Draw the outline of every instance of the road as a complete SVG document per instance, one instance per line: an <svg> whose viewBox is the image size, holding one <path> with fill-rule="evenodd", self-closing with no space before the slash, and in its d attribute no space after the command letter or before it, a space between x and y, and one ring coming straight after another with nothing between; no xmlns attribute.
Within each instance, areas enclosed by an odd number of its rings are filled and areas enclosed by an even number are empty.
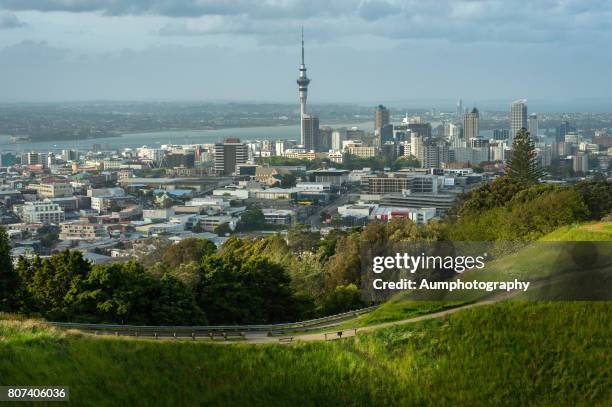
<svg viewBox="0 0 612 407"><path fill-rule="evenodd" d="M334 201L329 204L325 206L319 207L306 219L304 223L313 227L320 228L323 224L320 217L321 213L324 211L330 215L336 212L338 207L344 205L348 202L350 198L350 194L343 194L339 196Z"/></svg>
<svg viewBox="0 0 612 407"><path fill-rule="evenodd" d="M375 324L360 328L350 328L335 332L317 333L300 335L292 337L291 342L305 342L334 340L356 336L357 333L368 332L391 327L409 324L425 320L440 318L468 309L480 306L492 304L499 301L504 298L499 298L465 305L433 313L401 320ZM267 344L274 343L290 343L285 341L291 336L281 337L269 337L264 333L247 333L244 341L236 342L225 341L226 344L233 343Z"/></svg>

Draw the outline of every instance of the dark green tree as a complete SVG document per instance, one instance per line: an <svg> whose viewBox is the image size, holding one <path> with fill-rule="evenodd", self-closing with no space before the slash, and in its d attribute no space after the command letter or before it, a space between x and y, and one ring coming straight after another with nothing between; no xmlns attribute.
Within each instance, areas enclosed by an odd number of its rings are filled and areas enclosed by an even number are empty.
<svg viewBox="0 0 612 407"><path fill-rule="evenodd" d="M14 311L17 305L17 297L20 286L19 279L13 268L11 253L11 248L8 236L4 228L0 227L0 311Z"/></svg>
<svg viewBox="0 0 612 407"><path fill-rule="evenodd" d="M203 275L198 290L198 304L206 312L211 324L231 324L287 322L298 318L299 310L303 308L303 303L294 297L290 287L290 279L282 266L258 255L240 258L228 253L205 257L202 264Z"/></svg>
<svg viewBox="0 0 612 407"><path fill-rule="evenodd" d="M246 231L263 229L265 226L265 218L263 213L261 209L257 208L248 208L242 213L238 227L242 230Z"/></svg>
<svg viewBox="0 0 612 407"><path fill-rule="evenodd" d="M171 267L175 268L184 263L195 262L199 263L203 257L211 254L216 251L216 245L207 239L188 238L168 247L165 251L162 257L162 261Z"/></svg>
<svg viewBox="0 0 612 407"><path fill-rule="evenodd" d="M291 173L288 173L283 175L281 181L281 185L279 185L283 188L288 188L295 187L297 179L295 175Z"/></svg>
<svg viewBox="0 0 612 407"><path fill-rule="evenodd" d="M327 315L335 314L349 311L361 308L365 305L361 298L359 290L356 285L350 284L345 286L341 285L334 288L334 290L329 293L325 300L323 308L324 313Z"/></svg>
<svg viewBox="0 0 612 407"><path fill-rule="evenodd" d="M514 139L512 147L512 154L506 165L506 173L510 179L514 180L523 185L531 185L538 182L542 175L542 171L539 165L536 154L534 141L526 129L522 128L517 133Z"/></svg>

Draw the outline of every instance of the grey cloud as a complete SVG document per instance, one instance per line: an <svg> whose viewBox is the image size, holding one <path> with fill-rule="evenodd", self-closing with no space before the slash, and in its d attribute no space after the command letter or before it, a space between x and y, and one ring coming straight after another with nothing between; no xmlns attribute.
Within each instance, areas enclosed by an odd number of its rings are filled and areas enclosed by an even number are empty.
<svg viewBox="0 0 612 407"><path fill-rule="evenodd" d="M368 0L361 3L358 10L358 14L362 19L370 21L374 21L400 12L401 8L397 5L388 2L383 0Z"/></svg>
<svg viewBox="0 0 612 407"><path fill-rule="evenodd" d="M19 19L15 14L11 13L2 13L0 16L0 29L8 29L19 28L27 26L27 24Z"/></svg>
<svg viewBox="0 0 612 407"><path fill-rule="evenodd" d="M110 15L141 14L150 14L174 17L197 17L207 15L248 15L253 18L308 18L317 16L332 15L338 16L353 11L355 2L348 0L287 0L283 1L263 0L234 0L230 1L208 0L0 0L0 8L11 10L61 11L72 12L99 12Z"/></svg>

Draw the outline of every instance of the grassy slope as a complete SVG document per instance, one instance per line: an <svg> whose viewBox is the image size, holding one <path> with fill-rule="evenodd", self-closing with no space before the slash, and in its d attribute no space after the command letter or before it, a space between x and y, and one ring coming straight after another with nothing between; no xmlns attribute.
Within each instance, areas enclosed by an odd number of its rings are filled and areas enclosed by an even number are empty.
<svg viewBox="0 0 612 407"><path fill-rule="evenodd" d="M612 241L612 222L595 223L580 224L563 227L545 236L538 242L524 248L517 253L503 257L488 264L485 269L465 273L459 277L465 281L473 280L480 281L499 281L517 279L527 279L552 275L577 267L567 251L568 247L567 242L594 241L598 242L607 241ZM399 320L426 313L433 312L475 300L481 297L483 292L458 292L447 296L447 301L432 301L414 300L414 293L406 292L401 292L374 312L360 316L355 326L362 326L374 323ZM599 256L599 263L608 265L611 258L611 253L604 254ZM607 244L598 244L599 251L607 250Z"/></svg>
<svg viewBox="0 0 612 407"><path fill-rule="evenodd" d="M459 312L446 318L386 329L340 341L258 346L239 344L224 346L199 343L103 338L64 333L27 321L0 321L0 384L35 385L70 385L72 399L86 405L190 405L202 403L209 405L245 404L254 405L368 405L479 405L609 405L612 401L612 365L609 360L612 341L612 302L516 302L498 304ZM358 326L408 317L439 309L448 305L397 299L357 321ZM599 234L612 235L609 226L582 225L563 229L548 236L549 240L604 240Z"/></svg>
<svg viewBox="0 0 612 407"><path fill-rule="evenodd" d="M70 385L72 400L84 405L237 405L398 405L533 405L604 405L612 401L612 366L609 362L612 336L612 303L558 302L554 303L505 303L463 311L443 319L396 327L339 341L257 346L241 344L226 346L201 343L103 338L62 333L30 322L0 322L0 377L3 384L34 385Z"/></svg>

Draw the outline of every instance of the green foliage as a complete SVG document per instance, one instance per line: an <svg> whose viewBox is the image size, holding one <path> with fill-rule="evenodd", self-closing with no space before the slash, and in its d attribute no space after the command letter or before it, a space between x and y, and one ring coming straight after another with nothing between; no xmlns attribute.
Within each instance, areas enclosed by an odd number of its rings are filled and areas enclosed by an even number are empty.
<svg viewBox="0 0 612 407"><path fill-rule="evenodd" d="M18 260L17 273L20 277L24 288L22 299L25 311L42 315L48 319L76 321L145 324L193 324L205 322L205 316L195 302L194 296L185 285L173 276L164 275L159 279L146 272L140 264L133 262L122 264L100 265L93 267L83 258L81 252L65 250L46 259L35 258L31 261L22 257Z"/></svg>
<svg viewBox="0 0 612 407"><path fill-rule="evenodd" d="M325 300L324 309L325 314L335 314L363 308L365 305L361 298L360 292L357 286L353 284L350 284L345 286L341 285L335 287L327 296Z"/></svg>
<svg viewBox="0 0 612 407"><path fill-rule="evenodd" d="M542 171L538 162L534 141L527 130L523 128L516 133L512 147L512 154L506 165L506 172L508 177L522 185L531 185L538 182L542 175Z"/></svg>
<svg viewBox="0 0 612 407"><path fill-rule="evenodd" d="M247 208L242 214L239 221L238 226L238 230L243 231L259 230L264 229L266 224L264 215L261 209L257 208Z"/></svg>
<svg viewBox="0 0 612 407"><path fill-rule="evenodd" d="M283 174L280 185L283 188L291 188L296 186L297 178L294 174L291 173Z"/></svg>
<svg viewBox="0 0 612 407"><path fill-rule="evenodd" d="M612 183L604 181L582 181L574 187L582 197L588 207L590 214L590 219L597 220L601 219L612 212Z"/></svg>
<svg viewBox="0 0 612 407"><path fill-rule="evenodd" d="M511 177L505 176L497 178L490 183L484 185L469 192L466 197L462 199L458 215L463 216L477 215L483 211L505 205L512 197L522 189L521 184Z"/></svg>
<svg viewBox="0 0 612 407"><path fill-rule="evenodd" d="M229 225L229 223L225 222L215 227L214 232L215 233L219 236L226 236L226 235L231 233L232 231Z"/></svg>
<svg viewBox="0 0 612 407"><path fill-rule="evenodd" d="M450 240L468 241L515 240L533 240L561 226L588 219L588 209L580 195L573 188L566 188L549 185L536 185L518 192L506 186L514 184L506 184L502 190L501 196L506 196L505 201L492 200L490 204L487 197L492 195L485 188L468 198L463 204L459 211L461 215L457 221L449 226L446 231L446 237ZM493 206L495 202L499 202L499 206ZM483 208L478 211L474 208Z"/></svg>
<svg viewBox="0 0 612 407"><path fill-rule="evenodd" d="M0 226L0 311L10 311L15 310L18 304L18 290L20 289L18 275L14 272L11 256L11 248L8 236L4 228Z"/></svg>
<svg viewBox="0 0 612 407"><path fill-rule="evenodd" d="M37 230L37 235L40 241L42 246L48 248L52 247L55 243L59 241L59 229L57 226L49 225L45 225Z"/></svg>
<svg viewBox="0 0 612 407"><path fill-rule="evenodd" d="M311 252L315 250L321 237L319 231L311 231L309 225L297 224L289 229L287 233L287 239L289 247L296 252L311 251Z"/></svg>
<svg viewBox="0 0 612 407"><path fill-rule="evenodd" d="M206 239L188 238L177 243L170 245L165 251L162 257L162 261L172 268L175 268L184 263L195 262L200 262L203 257L212 254L216 251L216 247L214 243Z"/></svg>
<svg viewBox="0 0 612 407"><path fill-rule="evenodd" d="M209 316L211 323L216 324L237 324L260 323L289 322L298 317L298 308L290 287L290 280L283 267L262 256L255 256L243 259L232 255L223 254L204 258L202 265L203 275L197 290L198 302Z"/></svg>

